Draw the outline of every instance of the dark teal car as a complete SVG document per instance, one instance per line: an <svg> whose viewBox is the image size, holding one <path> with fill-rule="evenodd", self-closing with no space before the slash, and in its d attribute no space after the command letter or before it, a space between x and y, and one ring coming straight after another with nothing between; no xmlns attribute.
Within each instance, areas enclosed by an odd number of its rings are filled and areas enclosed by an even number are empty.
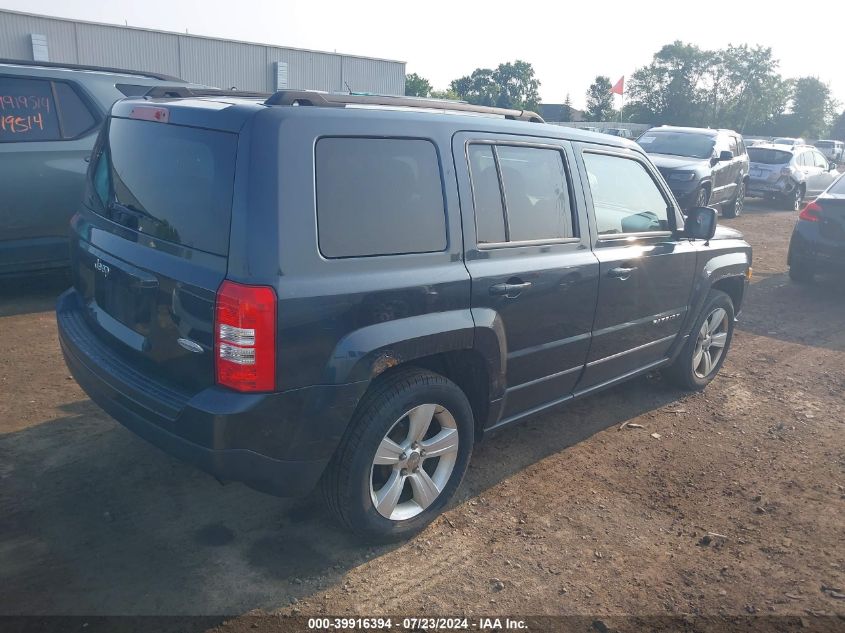
<svg viewBox="0 0 845 633"><path fill-rule="evenodd" d="M153 73L8 60L0 60L0 219L0 275L30 273L68 266L68 223L82 196L87 165L100 125L113 103L124 97L142 95L153 87L167 85L186 86L182 80Z"/></svg>

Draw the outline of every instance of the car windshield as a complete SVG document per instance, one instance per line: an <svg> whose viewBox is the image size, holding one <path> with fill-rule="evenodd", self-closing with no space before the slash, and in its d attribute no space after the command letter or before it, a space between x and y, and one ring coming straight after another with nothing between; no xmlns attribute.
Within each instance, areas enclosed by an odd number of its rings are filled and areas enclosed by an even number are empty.
<svg viewBox="0 0 845 633"><path fill-rule="evenodd" d="M796 139L792 138L784 137L780 138L776 138L773 142L773 144L787 145L791 145L794 144Z"/></svg>
<svg viewBox="0 0 845 633"><path fill-rule="evenodd" d="M758 148L752 147L747 149L750 162L754 163L770 165L775 165L788 163L792 159L792 154L786 151L767 148Z"/></svg>
<svg viewBox="0 0 845 633"><path fill-rule="evenodd" d="M713 155L714 140L712 136L691 133L679 132L649 131L639 138L638 142L648 154L664 154L698 158L709 158Z"/></svg>
<svg viewBox="0 0 845 633"><path fill-rule="evenodd" d="M831 147L834 145L833 141L817 141L815 145L818 147Z"/></svg>

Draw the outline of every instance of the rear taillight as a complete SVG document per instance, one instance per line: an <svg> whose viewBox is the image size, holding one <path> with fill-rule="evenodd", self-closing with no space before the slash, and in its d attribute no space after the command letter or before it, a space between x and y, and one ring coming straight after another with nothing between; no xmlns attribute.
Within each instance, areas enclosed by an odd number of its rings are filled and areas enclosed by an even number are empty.
<svg viewBox="0 0 845 633"><path fill-rule="evenodd" d="M275 387L276 361L276 294L272 287L264 286L253 286L240 284L226 280L220 285L216 297L214 335L215 339L215 365L216 383L243 392L272 391Z"/></svg>
<svg viewBox="0 0 845 633"><path fill-rule="evenodd" d="M814 201L806 205L806 207L799 213L799 219L811 222L819 222L821 218L820 214L822 210L821 206Z"/></svg>

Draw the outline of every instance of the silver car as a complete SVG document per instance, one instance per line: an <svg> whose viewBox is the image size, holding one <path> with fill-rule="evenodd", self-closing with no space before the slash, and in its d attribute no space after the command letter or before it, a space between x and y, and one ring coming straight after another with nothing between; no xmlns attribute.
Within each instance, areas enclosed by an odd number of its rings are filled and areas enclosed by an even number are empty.
<svg viewBox="0 0 845 633"><path fill-rule="evenodd" d="M834 162L841 162L845 153L845 142L829 139L823 139L816 142L814 146L818 149L830 160Z"/></svg>
<svg viewBox="0 0 845 633"><path fill-rule="evenodd" d="M807 196L815 197L827 188L839 175L834 164L829 162L817 148L803 145L793 147L772 143L747 148L750 162L749 181L746 195L780 200L789 209L799 211L803 200Z"/></svg>

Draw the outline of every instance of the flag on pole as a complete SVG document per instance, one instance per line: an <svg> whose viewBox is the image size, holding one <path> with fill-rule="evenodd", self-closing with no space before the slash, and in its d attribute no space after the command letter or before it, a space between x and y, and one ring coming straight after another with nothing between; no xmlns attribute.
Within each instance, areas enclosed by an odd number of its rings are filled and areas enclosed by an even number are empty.
<svg viewBox="0 0 845 633"><path fill-rule="evenodd" d="M614 94L623 95L624 89L624 76L622 76L616 83L613 87L611 91Z"/></svg>

